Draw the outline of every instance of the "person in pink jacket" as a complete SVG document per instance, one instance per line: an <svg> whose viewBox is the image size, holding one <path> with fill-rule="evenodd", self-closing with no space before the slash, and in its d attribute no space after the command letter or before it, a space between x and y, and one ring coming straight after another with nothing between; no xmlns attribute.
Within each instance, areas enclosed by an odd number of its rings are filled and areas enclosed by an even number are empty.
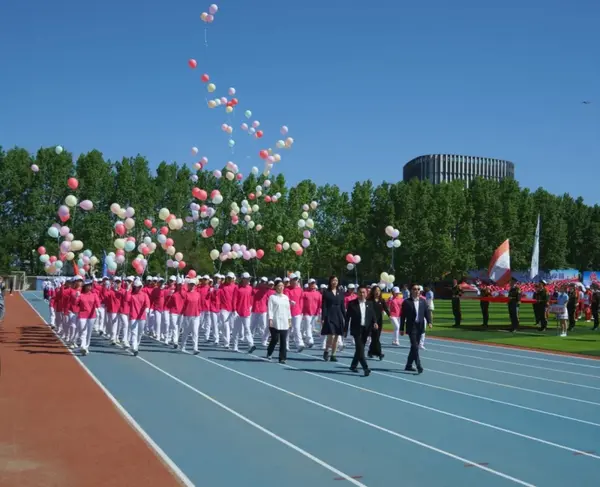
<svg viewBox="0 0 600 487"><path fill-rule="evenodd" d="M197 291L200 295L200 309L201 313L200 322L200 329L206 338L207 330L210 335L210 331L211 325L209 315L209 306L208 297L210 290L210 286L209 284L210 278L208 275L204 275L199 278L199 286L197 286Z"/></svg>
<svg viewBox="0 0 600 487"><path fill-rule="evenodd" d="M142 282L138 277L134 280L132 292L128 295L130 323L131 335L130 333L131 347L134 356L137 356L143 333L147 320L150 307L150 300L147 292L142 292Z"/></svg>
<svg viewBox="0 0 600 487"><path fill-rule="evenodd" d="M223 335L225 348L229 349L230 345L230 337L232 326L234 313L233 302L233 296L236 288L235 279L235 274L228 272L225 278L225 282L219 287L218 293L218 297L220 308L220 322Z"/></svg>
<svg viewBox="0 0 600 487"><path fill-rule="evenodd" d="M79 333L81 340L81 351L83 355L88 355L93 328L98 315L98 310L101 305L98 294L92 291L93 281L89 280L85 282L81 292L76 291L77 299L79 327Z"/></svg>
<svg viewBox="0 0 600 487"><path fill-rule="evenodd" d="M112 345L116 345L118 341L119 323L119 313L122 299L121 294L121 278L116 276L113 280L113 286L106 291L105 300L105 312L107 327L106 331L111 341Z"/></svg>
<svg viewBox="0 0 600 487"><path fill-rule="evenodd" d="M131 275L130 277L125 278L119 290L119 295L120 301L118 313L119 321L119 330L117 338L122 335L122 344L126 349L130 347L130 332L129 319L130 305L128 299L128 297L131 292L132 284L134 279Z"/></svg>
<svg viewBox="0 0 600 487"><path fill-rule="evenodd" d="M399 288L395 286L392 290L392 295L388 301L388 305L390 320L394 327L393 338L392 345L399 346L400 326L400 320L403 298Z"/></svg>
<svg viewBox="0 0 600 487"><path fill-rule="evenodd" d="M244 272L241 276L241 281L239 286L235 289L233 301L234 301L234 338L233 343L234 351L238 352L239 340L243 333L243 331L250 347L248 353L253 353L256 349L253 336L250 328L253 299L253 289L250 285L250 273Z"/></svg>
<svg viewBox="0 0 600 487"><path fill-rule="evenodd" d="M182 320L181 313L182 313L185 296L183 288L184 279L180 277L176 279L176 283L174 288L170 289L168 297L166 300L166 305L169 315L169 327L167 333L166 342L172 345L174 349L178 348L179 338L179 331L182 324Z"/></svg>
<svg viewBox="0 0 600 487"><path fill-rule="evenodd" d="M302 325L301 327L303 339L310 349L314 344L313 334L316 329L319 316L320 317L322 305L322 296L317 287L315 279L309 279L308 284L308 289L303 293L302 302Z"/></svg>
<svg viewBox="0 0 600 487"><path fill-rule="evenodd" d="M267 323L267 305L270 292L268 285L268 279L265 277L261 277L260 281L256 288L253 289L252 302L252 312L250 328L250 333L254 336L262 337L265 331L265 328L268 328Z"/></svg>
<svg viewBox="0 0 600 487"><path fill-rule="evenodd" d="M186 352L186 343L190 335L192 339L193 351L196 356L199 353L198 344L201 309L201 303L200 305L201 296L195 288L198 281L194 278L192 279L186 279L188 288L184 295L182 310L181 314L183 318L183 330L181 346L181 351Z"/></svg>
<svg viewBox="0 0 600 487"><path fill-rule="evenodd" d="M151 313L152 331L156 340L164 340L165 332L165 328L162 321L164 309L164 303L165 297L163 283L164 285L164 278L158 277L156 282L150 293Z"/></svg>
<svg viewBox="0 0 600 487"><path fill-rule="evenodd" d="M219 345L219 319L220 305L218 297L218 290L222 281L222 276L217 273L215 275L207 297L208 302L207 307L208 307L207 316L209 323L206 329L205 336L207 342L210 341L210 334L212 329L214 343L215 347Z"/></svg>
<svg viewBox="0 0 600 487"><path fill-rule="evenodd" d="M292 273L289 278L289 285L284 289L284 293L288 296L290 303L292 319L292 327L291 331L298 353L300 353L304 350L305 346L302 336L301 330L302 318L302 302L303 290L299 283L299 277L294 273ZM288 333L287 340L288 351L290 337Z"/></svg>

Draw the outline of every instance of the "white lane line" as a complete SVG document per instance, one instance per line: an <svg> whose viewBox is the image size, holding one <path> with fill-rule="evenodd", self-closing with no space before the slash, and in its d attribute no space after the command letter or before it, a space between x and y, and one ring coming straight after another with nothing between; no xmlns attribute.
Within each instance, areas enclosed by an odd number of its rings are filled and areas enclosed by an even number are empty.
<svg viewBox="0 0 600 487"><path fill-rule="evenodd" d="M271 431L215 399L182 380L159 367L149 361L138 355L136 359L140 360L184 387L195 393L253 427L302 455L340 477L350 482L357 487L368 487L362 483L315 456L303 449L288 441Z"/></svg>
<svg viewBox="0 0 600 487"><path fill-rule="evenodd" d="M404 435L394 431L362 419L327 406L321 403L305 397L283 388L236 370L203 357L200 354L193 357L261 384L291 396L339 415L373 428L427 449L482 470L494 475L524 486L531 487L536 487L524 481L490 468L449 452ZM328 379L337 382L339 381L310 373L324 379ZM258 356L253 358L261 360ZM341 384L348 385L347 383L340 382Z"/></svg>
<svg viewBox="0 0 600 487"><path fill-rule="evenodd" d="M176 464L158 445L150 436L128 412L83 362L64 342L56 333L52 328L48 327L60 341L64 347L93 381L112 403L117 410L129 424L139 435L172 472L177 478L181 484L187 487L194 487L195 485ZM20 296L42 320L47 325L47 321L35 307L23 296Z"/></svg>
<svg viewBox="0 0 600 487"><path fill-rule="evenodd" d="M493 355L505 356L529 360L532 360L576 367L581 367L600 370L600 365L591 365L568 361L563 361L531 356L524 354L509 353L493 351L485 349L481 349L474 347L468 347L443 344L439 339L435 341L433 350L438 351L437 347L446 348L456 350L466 350L471 352L482 353ZM599 359L594 361L600 363ZM429 340L433 341L434 337ZM500 348L506 349L504 346ZM565 356L567 359L571 357ZM583 360L589 360L588 358Z"/></svg>
<svg viewBox="0 0 600 487"><path fill-rule="evenodd" d="M524 363L520 363L478 356L468 355L462 353L442 351L434 348L427 350L435 353L458 356L460 357L476 359L491 362L504 364L509 365L513 365L536 369L541 370L552 372L556 372L587 377L598 379L600 380L600 376L596 375L578 372L568 371L560 369L551 368L528 364Z"/></svg>
<svg viewBox="0 0 600 487"><path fill-rule="evenodd" d="M600 427L600 423L596 423L539 409L508 402L453 389L428 383L406 378L406 377L397 376L371 369L372 374L381 375L395 380L399 380L422 386L453 393L498 404L516 408L571 421L597 427ZM352 356L346 354L340 358L344 359L351 360ZM303 352L302 355L313 357L315 356Z"/></svg>
<svg viewBox="0 0 600 487"><path fill-rule="evenodd" d="M541 381L561 384L576 387L600 391L600 387L591 386L582 384L578 384L570 382L523 374L490 368L470 364L466 364L459 362L450 361L431 357L425 353L424 358L429 361L433 361L451 364L480 370L484 370L502 374L503 375L509 375L527 378ZM387 348L384 352L396 355L403 355L399 352L391 351Z"/></svg>
<svg viewBox="0 0 600 487"><path fill-rule="evenodd" d="M515 351L522 351L524 354L527 353L542 355L546 355L555 357L574 358L581 360L598 363L600 363L600 359L586 357L577 355L576 357L571 357L567 354L558 353L550 351L535 350L526 348L505 346L500 344L496 344L492 345L485 343L466 340L447 338L430 337L429 340L437 342L435 344L447 343L468 344L473 345L473 348L492 349L499 349Z"/></svg>

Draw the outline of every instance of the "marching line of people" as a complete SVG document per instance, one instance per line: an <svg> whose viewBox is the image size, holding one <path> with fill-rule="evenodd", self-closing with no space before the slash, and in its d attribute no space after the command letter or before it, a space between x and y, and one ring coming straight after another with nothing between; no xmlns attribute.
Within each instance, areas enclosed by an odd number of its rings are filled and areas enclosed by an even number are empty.
<svg viewBox="0 0 600 487"><path fill-rule="evenodd" d="M93 332L106 338L114 345L121 345L137 356L142 337L146 335L185 352L190 340L193 354L199 353L199 340L239 352L242 341L246 343L248 353L254 353L257 341L266 348L269 359L279 342L279 360L284 364L292 341L297 353L315 345L315 336L322 335L323 360L335 362L337 352L343 350L351 325L346 312L350 303L360 297L352 283L344 291L336 277L331 277L328 284L319 286L312 278L303 287L297 274L271 280L265 277L252 284L250 275L245 272L238 279L231 271L224 275L218 274L196 278L170 277L167 282L161 277L146 277L145 283L138 277L119 277L84 280L78 276L45 282L44 295L50 307L50 325L71 349L79 349L83 355L88 355ZM383 300L381 288L373 284L368 295L376 324L362 340L370 358L384 359L380 340L384 313L388 315L394 325L393 345L400 345L402 304L405 299L399 288L394 288L388 302ZM433 308L433 294L426 294L428 308ZM424 331L419 336L418 348L424 348Z"/></svg>

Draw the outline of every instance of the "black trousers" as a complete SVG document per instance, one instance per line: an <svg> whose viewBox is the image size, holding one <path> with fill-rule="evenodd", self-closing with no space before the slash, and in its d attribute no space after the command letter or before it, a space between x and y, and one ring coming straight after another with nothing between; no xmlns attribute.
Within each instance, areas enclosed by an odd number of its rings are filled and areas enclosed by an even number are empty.
<svg viewBox="0 0 600 487"><path fill-rule="evenodd" d="M489 302L487 301L480 301L480 305L483 321L483 326L487 327L489 322Z"/></svg>
<svg viewBox="0 0 600 487"><path fill-rule="evenodd" d="M591 308L591 312L593 317L594 323L594 328L598 328L600 324L599 314L599 310L598 305L592 304Z"/></svg>
<svg viewBox="0 0 600 487"><path fill-rule="evenodd" d="M365 358L364 350L366 341L369 335L369 331L365 326L361 333L362 334L353 335L355 346L355 351L354 356L351 363L351 369L355 369L360 362L361 367L362 365L363 370L368 370L368 364Z"/></svg>
<svg viewBox="0 0 600 487"><path fill-rule="evenodd" d="M460 326L461 324L462 319L461 306L460 299L458 298L452 298L452 309L455 322L455 326Z"/></svg>
<svg viewBox="0 0 600 487"><path fill-rule="evenodd" d="M567 305L568 318L569 326L569 330L570 330L574 328L576 324L576 320L575 316L576 312L576 305L570 305L572 306Z"/></svg>
<svg viewBox="0 0 600 487"><path fill-rule="evenodd" d="M287 357L287 338L288 330L279 330L275 328L269 328L270 332L271 338L267 351L267 356L271 357L278 342L280 343L279 350L279 361L285 361Z"/></svg>
<svg viewBox="0 0 600 487"><path fill-rule="evenodd" d="M509 316L511 324L511 330L516 330L519 326L519 306L515 304L509 304L508 307Z"/></svg>
<svg viewBox="0 0 600 487"><path fill-rule="evenodd" d="M536 324L540 323L542 329L546 329L548 325L547 319L546 316L546 307L545 303L537 303L533 305L534 307L535 314L536 318Z"/></svg>
<svg viewBox="0 0 600 487"><path fill-rule="evenodd" d="M382 353L381 343L380 338L381 334L382 326L378 324L378 329L371 328L371 342L369 348L369 352L368 350L369 355L380 357Z"/></svg>
<svg viewBox="0 0 600 487"><path fill-rule="evenodd" d="M410 344L411 345L407 361L406 367L409 368L415 363L418 369L421 368L421 365L419 353L419 345L422 333L422 332L416 330L412 330L409 334Z"/></svg>

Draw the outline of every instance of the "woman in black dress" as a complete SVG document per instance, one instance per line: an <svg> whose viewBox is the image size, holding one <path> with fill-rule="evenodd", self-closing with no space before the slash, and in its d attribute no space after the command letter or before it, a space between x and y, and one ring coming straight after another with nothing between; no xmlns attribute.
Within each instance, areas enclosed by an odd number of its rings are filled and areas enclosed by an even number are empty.
<svg viewBox="0 0 600 487"><path fill-rule="evenodd" d="M338 278L335 276L330 276L328 288L323 292L322 305L322 323L321 336L327 336L326 348L323 354L323 358L325 361L329 360L333 362L337 362L336 353L338 338L343 335L345 323L345 316L344 293L338 289Z"/></svg>
<svg viewBox="0 0 600 487"><path fill-rule="evenodd" d="M382 297L382 293L379 286L374 286L371 290L370 295L368 299L373 303L373 308L375 313L376 321L378 325L377 329L373 328L371 332L371 341L368 352L369 358L377 357L381 360L383 360L384 356L381 345L380 338L383 327L383 315L384 311L389 317L389 310L386 302Z"/></svg>

